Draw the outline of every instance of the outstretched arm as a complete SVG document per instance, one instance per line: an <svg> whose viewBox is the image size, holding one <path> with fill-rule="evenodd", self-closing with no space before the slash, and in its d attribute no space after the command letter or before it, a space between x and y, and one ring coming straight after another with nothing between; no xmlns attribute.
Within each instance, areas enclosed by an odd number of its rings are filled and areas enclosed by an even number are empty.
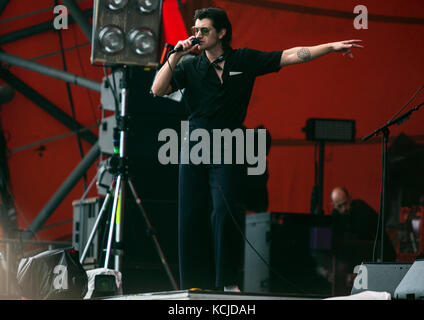
<svg viewBox="0 0 424 320"><path fill-rule="evenodd" d="M311 61L317 58L325 55L331 52L343 52L343 55L348 55L353 59L353 55L351 51L352 48L364 48L359 44L363 40L346 40L348 41L343 41L324 44L315 46L305 47L297 47L285 50L284 51L280 62L280 66L284 66L303 63Z"/></svg>

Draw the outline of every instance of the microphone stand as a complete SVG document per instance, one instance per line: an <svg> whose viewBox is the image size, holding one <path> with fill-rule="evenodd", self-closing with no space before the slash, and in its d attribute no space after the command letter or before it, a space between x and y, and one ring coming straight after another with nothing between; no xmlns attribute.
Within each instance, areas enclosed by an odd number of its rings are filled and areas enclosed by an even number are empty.
<svg viewBox="0 0 424 320"><path fill-rule="evenodd" d="M387 168L387 148L390 132L388 128L395 124L399 125L408 120L413 112L418 110L422 106L424 105L424 101L407 112L388 122L368 135L362 138L362 141L367 141L372 137L382 133L383 137L382 142L382 184L380 202L380 206L379 219L381 219L381 235L380 262L384 262L384 240L386 205L385 201L386 197L387 177L388 179Z"/></svg>

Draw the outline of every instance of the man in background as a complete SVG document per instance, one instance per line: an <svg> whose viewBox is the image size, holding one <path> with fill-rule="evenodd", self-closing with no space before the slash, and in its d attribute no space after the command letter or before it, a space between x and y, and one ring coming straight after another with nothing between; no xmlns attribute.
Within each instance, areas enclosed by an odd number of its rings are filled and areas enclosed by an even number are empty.
<svg viewBox="0 0 424 320"><path fill-rule="evenodd" d="M376 235L378 220L378 216L374 209L370 207L367 203L359 199L352 199L352 197L344 187L335 187L331 193L331 201L333 209L332 213L333 221L337 224L338 230L335 230L343 233L345 238L348 238L362 240L374 240Z"/></svg>
<svg viewBox="0 0 424 320"><path fill-rule="evenodd" d="M364 201L359 199L353 199L345 187L335 187L331 193L331 201L333 209L332 214L333 244L333 249L335 257L335 295L349 295L352 288L354 275L353 272L354 267L364 262L373 262L373 259L380 258L380 240L376 239L377 235L381 236L379 232L378 216L377 212ZM392 244L386 232L385 234L384 255L384 261L395 261L396 254ZM374 243L376 245L374 252Z"/></svg>

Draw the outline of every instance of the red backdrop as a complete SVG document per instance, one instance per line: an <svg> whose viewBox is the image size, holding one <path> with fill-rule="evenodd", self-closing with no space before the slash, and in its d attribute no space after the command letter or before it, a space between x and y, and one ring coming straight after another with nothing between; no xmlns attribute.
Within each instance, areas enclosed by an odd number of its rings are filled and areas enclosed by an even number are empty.
<svg viewBox="0 0 424 320"><path fill-rule="evenodd" d="M355 51L353 60L340 54L331 54L310 63L283 68L279 73L257 78L246 123L250 127L262 124L268 128L273 138L269 159L269 172L270 211L308 212L311 191L314 183L315 146L306 142L301 130L309 117L356 119L358 139L388 121L423 83L424 57L424 3L420 0L361 1L367 6L370 20L366 31L354 29L352 14L357 1L318 0L288 1L246 1L216 0L216 5L226 9L233 24L233 47L248 47L264 50L278 50L298 46L306 46L347 39L362 39L366 49ZM8 147L12 152L9 157L11 184L15 198L21 228L26 228L81 160L75 135L15 152L16 148L70 131L18 92L14 100L2 106L1 119ZM349 145L327 145L325 159L324 196L324 210L329 213L329 192L335 185L344 185L357 197L362 198L378 209L381 172L381 153L379 139L372 139L373 143ZM60 56L58 35L51 31L2 45L2 49L9 53L60 69L64 68ZM53 18L52 0L29 1L11 1L1 16L0 36ZM73 25L62 32L66 49L81 44L80 48L67 51L66 56L69 72L100 82L103 76L102 68L91 67L89 60L91 47L89 41L77 26ZM9 67L11 71L71 116L71 110L64 82L18 67ZM100 120L99 94L71 84L75 107L76 120L84 126L90 126ZM164 8L164 24L166 41L173 44L185 34L175 0L166 0ZM83 193L82 180L66 198L48 221L46 225L72 218L72 201L80 199ZM421 111L414 114L411 120L391 130L391 136L395 137L403 132L421 141L424 134L423 115ZM41 232L36 236L40 239L55 239L70 236L73 224L67 223ZM413 23L398 21L397 17L422 18ZM87 174L88 183L94 176L97 168L94 164ZM311 14L310 7L335 10ZM92 1L78 2L82 9L92 7ZM84 153L88 152L90 145L83 141ZM414 102L422 102L424 95L423 91ZM34 11L39 12L33 15L18 17ZM288 7L283 4L295 4L302 7ZM94 187L89 197L97 193Z"/></svg>
<svg viewBox="0 0 424 320"><path fill-rule="evenodd" d="M239 1L223 0L214 2L227 11L233 26L233 47L250 47L262 50L276 50L350 39L362 39L365 49L354 51L354 59L334 53L307 64L291 66L281 69L279 73L265 76L257 80L251 102L246 123L250 127L263 124L269 129L274 141L270 152L269 161L270 211L299 212L309 212L310 196L314 182L315 147L304 143L305 135L301 130L309 117L355 119L358 139L370 133L394 115L424 82L424 63L422 57L424 53L424 3L420 1L362 1L361 5L366 5L369 14L368 29L355 30L352 18L333 17L352 14L358 2L330 0L322 1ZM329 194L335 185L345 185L354 196L365 200L378 210L381 173L381 148L379 139L373 139L374 144L330 145L326 146L324 173L324 210L330 212ZM414 114L411 120L391 130L391 136L396 137L401 131L422 140L424 115L420 113ZM420 24L392 23L398 17L421 18ZM336 10L312 15L311 8L319 8ZM415 105L423 101L424 91L415 99ZM295 4L300 7L290 8L281 4ZM378 22L374 20L386 20L389 22Z"/></svg>

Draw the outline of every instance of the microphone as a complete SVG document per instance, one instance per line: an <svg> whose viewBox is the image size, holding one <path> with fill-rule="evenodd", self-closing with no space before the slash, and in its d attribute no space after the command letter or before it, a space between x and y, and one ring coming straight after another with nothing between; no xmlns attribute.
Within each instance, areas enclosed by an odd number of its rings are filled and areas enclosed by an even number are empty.
<svg viewBox="0 0 424 320"><path fill-rule="evenodd" d="M169 56L170 55L176 52L180 52L183 51L183 47L182 46L178 46L180 47L175 48L169 52ZM193 38L191 39L192 45L193 46L200 43L200 39L198 38Z"/></svg>

